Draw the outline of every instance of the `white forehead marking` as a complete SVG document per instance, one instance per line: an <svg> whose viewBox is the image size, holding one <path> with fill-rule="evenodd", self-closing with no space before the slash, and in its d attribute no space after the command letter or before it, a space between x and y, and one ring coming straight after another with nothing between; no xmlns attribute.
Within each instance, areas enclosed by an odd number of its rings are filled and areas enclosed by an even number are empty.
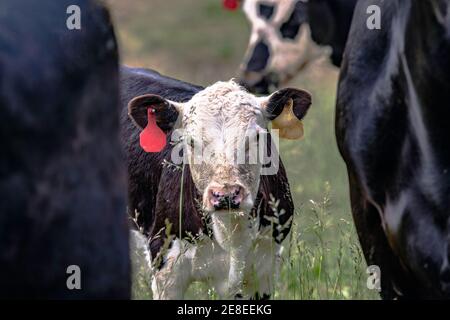
<svg viewBox="0 0 450 320"><path fill-rule="evenodd" d="M218 82L197 93L185 106L183 120L184 129L188 135L202 141L205 147L207 146L217 154L227 154L227 156L231 156L240 141L244 139L249 130L256 130L257 126L267 126L267 120L263 116L259 100L253 95L249 93L232 80L225 82Z"/></svg>
<svg viewBox="0 0 450 320"><path fill-rule="evenodd" d="M193 121L197 125L204 121L208 122L204 124L221 123L228 123L232 124L238 122L238 123L249 120L253 117L262 115L258 99L232 80L225 82L217 82L194 95L191 100L186 103L186 107L184 113L183 121L185 125L190 125Z"/></svg>

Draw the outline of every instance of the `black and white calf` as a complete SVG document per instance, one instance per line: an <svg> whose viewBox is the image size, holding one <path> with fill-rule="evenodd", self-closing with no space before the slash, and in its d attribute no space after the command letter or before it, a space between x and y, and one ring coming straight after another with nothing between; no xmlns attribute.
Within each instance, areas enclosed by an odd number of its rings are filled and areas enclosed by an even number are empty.
<svg viewBox="0 0 450 320"><path fill-rule="evenodd" d="M240 83L253 92L260 93L267 93L277 87L285 84L312 61L324 56L330 56L332 63L336 66L340 66L353 14L353 10L357 0L244 0L241 5L252 27L250 39L246 54L241 67L242 72Z"/></svg>
<svg viewBox="0 0 450 320"><path fill-rule="evenodd" d="M336 131L339 147L348 168L353 216L367 264L378 265L381 271L381 294L383 298L450 298L450 127L447 122L450 117L450 3L443 0L366 0L358 3L345 52L339 85L336 115ZM378 5L381 10L381 30L368 30L366 26L367 8L372 5Z"/></svg>
<svg viewBox="0 0 450 320"><path fill-rule="evenodd" d="M152 286L154 298L163 299L181 298L190 283L197 280L209 281L221 297L228 298L239 296L246 298L268 297L272 292L274 276L282 241L289 232L294 208L285 171L276 149L269 148L273 142L269 139L254 142L264 150L271 150L272 161L279 162L278 170L264 175L261 160L251 162L252 141L249 137L258 137L267 130L270 122L280 130L280 137L299 138L303 132L300 120L304 117L311 103L311 96L303 90L283 89L268 97L257 98L232 81L216 83L206 88L196 86L162 76L154 71L124 68L122 72L123 138L128 154L129 186L129 210L148 237L154 270ZM157 126L171 137L182 128L179 143L168 143L161 152L145 153L139 144L139 138L143 128L149 127L148 112L149 108L156 119ZM186 161L179 169L163 163L173 161L174 152L180 145ZM209 150L208 157L197 157L196 149ZM244 163L239 162L232 156L244 150Z"/></svg>
<svg viewBox="0 0 450 320"><path fill-rule="evenodd" d="M0 5L0 136L2 149L0 153L0 299L34 298L43 299L125 299L130 297L130 277L127 221L125 199L126 178L119 137L119 114L118 61L117 44L107 10L95 1L73 0L1 0ZM81 30L69 30L66 25L67 8L75 3L82 11Z"/></svg>

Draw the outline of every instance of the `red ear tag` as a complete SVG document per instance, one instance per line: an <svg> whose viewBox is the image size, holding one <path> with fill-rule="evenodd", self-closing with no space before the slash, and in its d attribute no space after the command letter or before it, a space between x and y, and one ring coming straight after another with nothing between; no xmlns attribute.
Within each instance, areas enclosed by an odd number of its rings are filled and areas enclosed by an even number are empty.
<svg viewBox="0 0 450 320"><path fill-rule="evenodd" d="M223 0L223 5L225 9L232 10L232 11L237 9L238 7L238 0Z"/></svg>
<svg viewBox="0 0 450 320"><path fill-rule="evenodd" d="M166 134L157 126L156 119L153 108L148 108L148 121L147 125L144 130L140 134L140 144L144 151L149 152L159 152L165 147L166 143Z"/></svg>

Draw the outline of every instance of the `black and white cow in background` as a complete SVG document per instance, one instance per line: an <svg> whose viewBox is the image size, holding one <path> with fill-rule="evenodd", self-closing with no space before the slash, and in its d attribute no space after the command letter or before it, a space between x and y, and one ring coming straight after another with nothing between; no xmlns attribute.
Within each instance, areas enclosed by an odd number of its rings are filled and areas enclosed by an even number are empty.
<svg viewBox="0 0 450 320"><path fill-rule="evenodd" d="M356 0L244 0L241 5L252 27L250 39L246 54L241 67L242 72L239 82L254 93L267 93L280 86L284 85L300 71L314 60L324 56L330 56L332 63L339 68L344 50Z"/></svg>
<svg viewBox="0 0 450 320"><path fill-rule="evenodd" d="M232 81L216 83L205 88L168 78L150 70L124 68L121 75L123 112L123 139L128 155L129 185L129 209L148 238L152 262L155 267L152 284L153 296L157 299L170 299L181 298L190 283L197 280L209 281L221 297L266 298L271 295L281 243L289 232L294 208L285 171L277 152L272 151L273 158L279 160L279 169L271 175L262 175L262 165L260 160L252 163L248 160L250 156L251 144L247 138L266 131L270 120L280 131L280 137L299 138L303 132L300 120L304 117L311 103L311 96L303 90L283 89L268 97L257 98ZM181 143L188 161L183 169L164 164L172 161L173 149L180 145L168 143L161 152L145 153L139 143L139 136L148 124L148 109L154 113L158 127L167 133L168 142L176 127L184 129ZM237 163L235 158L228 156L236 154L241 143L245 143L245 164ZM211 152L210 157L197 160L195 151L202 146ZM271 140L267 138L267 144L260 140L263 149L271 149Z"/></svg>
<svg viewBox="0 0 450 320"><path fill-rule="evenodd" d="M450 115L450 3L443 0L366 0L358 3L344 56L339 85L336 115L336 134L339 147L348 169L353 215L359 237L368 265L379 265L381 273L381 294L383 298L450 298L450 126L448 122ZM368 30L366 26L366 11L369 5L378 5L381 9L381 30Z"/></svg>
<svg viewBox="0 0 450 320"><path fill-rule="evenodd" d="M81 0L1 0L0 5L0 136L2 149L0 153L0 299L32 298L36 299L125 299L130 297L130 277L127 221L125 199L126 180L119 136L119 104L117 44L107 10L95 1ZM77 3L82 13L81 30L69 30L66 25L67 7Z"/></svg>

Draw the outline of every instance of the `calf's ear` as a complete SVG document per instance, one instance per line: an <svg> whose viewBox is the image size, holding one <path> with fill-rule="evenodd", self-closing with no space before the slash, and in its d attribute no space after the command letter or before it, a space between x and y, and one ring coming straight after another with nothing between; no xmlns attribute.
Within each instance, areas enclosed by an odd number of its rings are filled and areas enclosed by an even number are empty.
<svg viewBox="0 0 450 320"><path fill-rule="evenodd" d="M281 138L290 139L300 139L303 135L303 127L302 120L306 114L312 102L311 96L307 91L291 88L286 88L277 91L267 97L261 98L261 105L265 112L267 118L272 121L272 129L278 129Z"/></svg>
<svg viewBox="0 0 450 320"><path fill-rule="evenodd" d="M148 120L148 109L151 108L156 120L156 124L166 133L172 129L176 123L183 108L183 104L167 100L159 95L148 94L134 97L128 104L128 115L139 129L143 129L147 126Z"/></svg>

